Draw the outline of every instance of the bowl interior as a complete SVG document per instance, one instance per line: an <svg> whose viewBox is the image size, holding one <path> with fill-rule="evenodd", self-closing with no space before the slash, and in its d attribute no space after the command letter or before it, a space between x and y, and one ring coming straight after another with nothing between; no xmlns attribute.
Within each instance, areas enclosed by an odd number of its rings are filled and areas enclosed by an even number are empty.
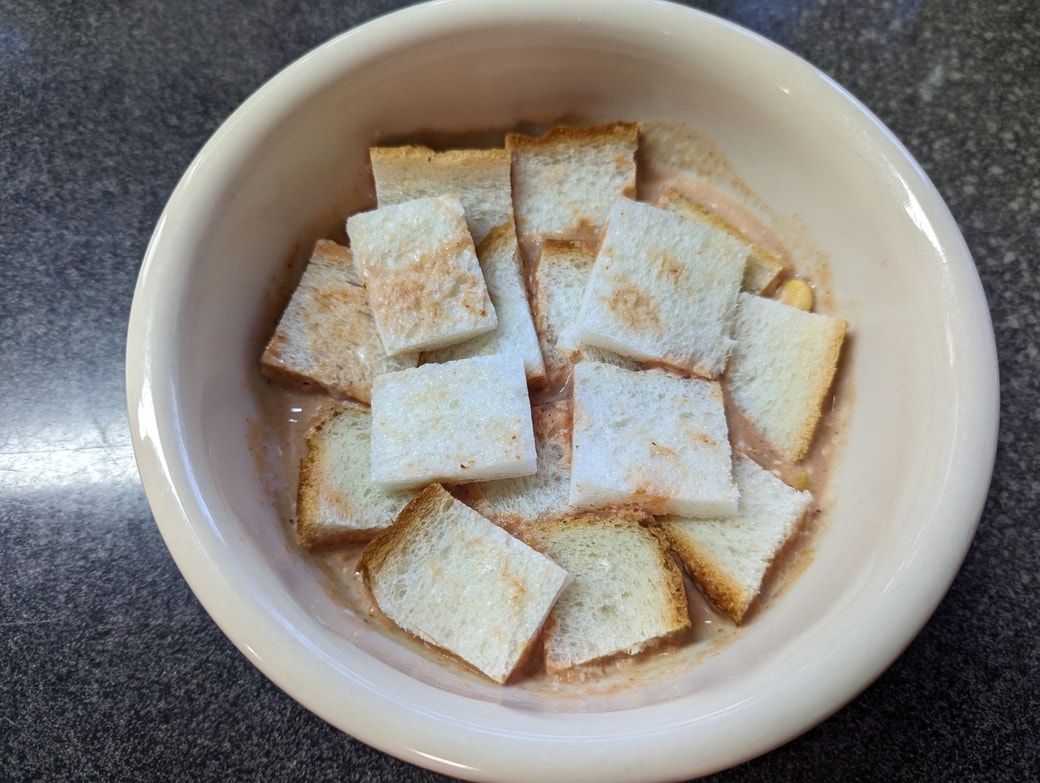
<svg viewBox="0 0 1040 783"><path fill-rule="evenodd" d="M992 463L996 391L991 329L972 262L942 201L899 144L849 96L794 56L725 23L679 7L634 1L575 5L454 2L411 8L337 38L282 73L245 104L213 138L185 176L155 232L135 299L128 353L128 385L142 475L162 533L187 580L224 631L276 683L334 725L401 757L457 776L526 779L538 769L579 779L631 779L632 754L660 753L641 773L648 779L706 773L763 752L815 724L867 685L909 643L948 587L973 534ZM742 179L772 208L794 250L809 264L829 264L834 311L851 322L841 447L828 487L826 527L814 541L814 556L795 581L719 653L671 659L618 687L573 686L502 689L399 644L331 597L320 574L288 544L271 484L278 481L276 442L267 426L257 362L298 263L312 244L371 198L366 149L377 140L428 130L456 132L554 120L565 115L590 121L668 119L687 122L717 143Z"/></svg>

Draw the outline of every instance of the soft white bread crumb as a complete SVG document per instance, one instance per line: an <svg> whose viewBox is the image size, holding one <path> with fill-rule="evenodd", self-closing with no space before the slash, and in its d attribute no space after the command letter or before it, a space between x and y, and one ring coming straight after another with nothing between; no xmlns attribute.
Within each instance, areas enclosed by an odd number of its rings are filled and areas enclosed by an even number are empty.
<svg viewBox="0 0 1040 783"><path fill-rule="evenodd" d="M774 254L760 245L753 242L749 242L749 250L742 280L742 289L753 294L760 294L772 289L786 268L783 262ZM686 218L711 225L733 236L741 241L748 241L737 228L719 216L709 211L685 196L682 192L674 188L668 188L658 198L655 203L660 207Z"/></svg>
<svg viewBox="0 0 1040 783"><path fill-rule="evenodd" d="M560 400L532 407L532 418L537 457L537 468L534 475L467 485L458 496L480 513L508 529L520 529L543 518L560 514L568 509L571 451L571 400Z"/></svg>
<svg viewBox="0 0 1040 783"><path fill-rule="evenodd" d="M413 369L376 376L372 391L372 481L385 488L408 488L432 482L461 483L528 475L536 471L536 454L527 384L521 357L515 354L499 354L424 365Z"/></svg>
<svg viewBox="0 0 1040 783"><path fill-rule="evenodd" d="M669 554L665 542L653 531L645 527L636 519L623 516L578 516L548 521L538 526L532 537L533 544L565 569L572 578L561 594L546 623L544 637L545 668L552 673L620 654L635 654L656 642L689 628L690 620L681 572Z"/></svg>
<svg viewBox="0 0 1040 783"><path fill-rule="evenodd" d="M844 320L822 314L809 312L769 299L741 293L733 331L736 342L726 376L729 397L750 423L777 451L782 458L791 461L801 460L809 449L822 408L835 374L847 324Z"/></svg>
<svg viewBox="0 0 1040 783"><path fill-rule="evenodd" d="M574 366L572 463L569 501L576 506L616 505L639 508L650 513L674 513L701 516L729 515L737 510L737 490L732 480L731 451L721 389L717 382L681 377L662 370L630 371L603 363L583 362Z"/></svg>
<svg viewBox="0 0 1040 783"><path fill-rule="evenodd" d="M402 629L461 658L496 682L504 683L530 649L568 577L564 569L458 501L437 484L428 486L403 510L394 524L367 545L357 566L379 609Z"/></svg>
<svg viewBox="0 0 1040 783"><path fill-rule="evenodd" d="M497 321L464 216L463 207L456 196L422 198L354 215L347 219L347 229L356 262L364 280L375 323L389 355L430 349L466 340L494 329Z"/></svg>
<svg viewBox="0 0 1040 783"><path fill-rule="evenodd" d="M477 248L477 255L498 321L497 327L492 331L467 341L429 352L423 356L423 360L440 362L473 356L501 353L518 353L522 356L528 380L534 385L541 385L546 379L546 369L534 324L525 286L519 250L512 222L508 222L493 229Z"/></svg>
<svg viewBox="0 0 1040 783"><path fill-rule="evenodd" d="M301 385L316 384L336 398L350 397L365 402L370 400L371 379L377 374L417 366L417 354L387 355L369 309L365 290L359 286L350 249L328 240L318 240L310 260L261 358L261 366L266 375Z"/></svg>
<svg viewBox="0 0 1040 783"><path fill-rule="evenodd" d="M635 152L638 145L638 126L633 123L618 122L594 127L578 128L559 126L538 137L515 134L506 135L506 148L512 156L512 180L514 211L518 232L521 236L536 235L554 238L596 240L600 235L610 207L619 196L634 197L636 182Z"/></svg>
<svg viewBox="0 0 1040 783"><path fill-rule="evenodd" d="M509 153L503 148L435 151L423 146L371 147L370 155L378 202L380 206L400 203L422 197L439 196L450 192L457 195L464 208L467 224L475 244L479 244L493 228L512 221L511 165Z"/></svg>
<svg viewBox="0 0 1040 783"><path fill-rule="evenodd" d="M579 318L579 337L583 343L605 348L644 361L654 361L713 378L723 370L731 347L730 330L747 254L747 246L717 228L685 219L649 204L619 198L611 212L609 223L586 289Z"/></svg>
<svg viewBox="0 0 1040 783"><path fill-rule="evenodd" d="M662 529L693 580L712 603L739 624L760 591L765 574L777 554L795 532L812 502L809 492L795 490L749 459L738 457L734 461L734 475L741 494L738 512L735 516L718 519L689 519L667 517L660 520Z"/></svg>
<svg viewBox="0 0 1040 783"><path fill-rule="evenodd" d="M540 256L534 268L533 278L535 322L550 383L559 386L567 376L574 362L584 360L605 362L638 370L639 364L633 360L610 351L592 346L582 346L578 337L578 317L583 297L596 256L595 252L586 243L569 240L547 240L542 244Z"/></svg>
<svg viewBox="0 0 1040 783"><path fill-rule="evenodd" d="M314 427L306 436L307 451L301 461L296 524L298 540L306 548L316 548L350 540L365 538L390 525L401 510L414 495L414 490L385 491L373 485L370 475L370 444L371 416L367 407L348 405Z"/></svg>

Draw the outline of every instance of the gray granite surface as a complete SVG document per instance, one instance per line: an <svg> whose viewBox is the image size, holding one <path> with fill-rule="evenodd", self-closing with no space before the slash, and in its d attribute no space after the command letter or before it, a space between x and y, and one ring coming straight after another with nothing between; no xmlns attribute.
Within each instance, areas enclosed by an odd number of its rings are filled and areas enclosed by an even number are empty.
<svg viewBox="0 0 1040 783"><path fill-rule="evenodd" d="M0 575L0 780L283 780L428 781L445 779L374 751L331 728L275 688L232 647L190 593L162 543L135 472L124 409L123 352L132 289L150 232L181 173L218 124L266 79L324 39L404 3L382 1L0 0ZM935 182L965 233L990 303L1002 375L1002 425L993 484L976 539L952 588L927 626L896 663L854 702L786 747L712 778L719 781L858 780L1040 780L1040 569L1038 319L1040 308L1040 5L1034 0L983 3L972 0L720 0L694 4L760 32L804 57L851 90L902 139Z"/></svg>

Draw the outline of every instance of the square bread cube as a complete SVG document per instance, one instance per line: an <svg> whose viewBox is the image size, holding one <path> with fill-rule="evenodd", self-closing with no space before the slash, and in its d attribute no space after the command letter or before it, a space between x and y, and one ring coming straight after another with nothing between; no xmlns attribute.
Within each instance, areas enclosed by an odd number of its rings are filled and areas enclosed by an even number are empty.
<svg viewBox="0 0 1040 783"><path fill-rule="evenodd" d="M586 289L579 318L580 341L644 361L658 362L712 379L725 368L731 345L730 330L749 247L716 227L688 220L649 204L620 199L611 210L609 223Z"/></svg>
<svg viewBox="0 0 1040 783"><path fill-rule="evenodd" d="M370 311L366 292L358 279L350 249L328 240L318 240L310 260L261 358L261 368L267 376L302 386L316 384L336 398L350 397L367 403L370 399L372 377L380 373L415 367L419 354L406 353L391 357L387 355Z"/></svg>
<svg viewBox="0 0 1040 783"><path fill-rule="evenodd" d="M739 506L736 515L715 519L693 519L678 517L666 517L660 520L661 528L693 580L712 603L739 624L761 590L766 573L778 553L795 532L813 501L810 492L794 490L768 471L747 458L739 457L734 460L734 476L740 492Z"/></svg>
<svg viewBox="0 0 1040 783"><path fill-rule="evenodd" d="M546 370L528 299L520 254L513 225L510 221L493 229L477 248L478 258L499 323L494 330L463 342L424 353L423 361L443 362L472 356L505 353L519 353L523 357L527 379L534 385L540 385L546 380Z"/></svg>
<svg viewBox="0 0 1040 783"><path fill-rule="evenodd" d="M422 197L433 197L451 193L457 195L465 211L466 221L475 244L479 245L493 228L513 221L510 154L503 148L435 151L423 146L401 146L397 147L374 147L369 150L379 207L396 204Z"/></svg>
<svg viewBox="0 0 1040 783"><path fill-rule="evenodd" d="M390 356L440 347L465 340L495 329L497 321L459 199L452 195L417 199L354 215L347 219L347 229L356 262L364 280L376 326Z"/></svg>
<svg viewBox="0 0 1040 783"><path fill-rule="evenodd" d="M306 436L307 451L301 461L297 508L297 537L302 546L313 549L352 540L368 538L392 523L398 514L415 494L413 490L384 491L372 484L370 466L371 415L367 407L350 404L317 423Z"/></svg>
<svg viewBox="0 0 1040 783"><path fill-rule="evenodd" d="M638 126L633 123L616 123L583 128L559 126L538 137L509 133L506 138L506 148L512 157L514 215L521 238L532 236L598 241L611 206L619 196L634 197L636 192L636 168L635 157L639 136Z"/></svg>
<svg viewBox="0 0 1040 783"><path fill-rule="evenodd" d="M726 378L729 395L736 407L786 461L800 461L809 450L825 399L834 379L847 326L844 320L823 314L809 312L763 297L741 294L733 334L736 341Z"/></svg>
<svg viewBox="0 0 1040 783"><path fill-rule="evenodd" d="M402 629L461 658L496 682L504 683L532 647L553 604L570 578L561 567L452 497L441 485L433 484L424 489L401 513L396 522L367 546L357 566L379 609Z"/></svg>
<svg viewBox="0 0 1040 783"><path fill-rule="evenodd" d="M614 514L609 516L579 515L550 520L534 528L532 544L567 571L572 580L563 590L546 623L544 638L544 656L547 671L553 673L622 654L633 655L690 627L690 620L682 573L669 553L665 538L635 517Z"/></svg>
<svg viewBox="0 0 1040 783"><path fill-rule="evenodd" d="M422 365L414 369L377 376L372 388L372 481L384 488L414 487L431 482L458 483L531 475L536 469L536 456L530 402L522 358L516 354L500 354Z"/></svg>
<svg viewBox="0 0 1040 783"><path fill-rule="evenodd" d="M575 508L616 505L637 508L652 514L671 513L699 516L722 516L736 512L738 495L732 476L732 456L720 384L716 382L678 376L662 370L631 371L604 363L582 362L574 367L572 462L569 500Z"/></svg>

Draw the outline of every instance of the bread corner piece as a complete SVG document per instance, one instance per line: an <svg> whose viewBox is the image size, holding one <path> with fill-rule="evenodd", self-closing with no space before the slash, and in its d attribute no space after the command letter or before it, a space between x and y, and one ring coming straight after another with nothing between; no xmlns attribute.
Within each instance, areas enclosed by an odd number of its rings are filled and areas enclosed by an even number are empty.
<svg viewBox="0 0 1040 783"><path fill-rule="evenodd" d="M730 331L749 247L718 228L686 219L649 204L619 198L611 210L609 222L583 298L579 320L579 338L583 342L643 361L656 362L711 378L723 371L732 345Z"/></svg>
<svg viewBox="0 0 1040 783"><path fill-rule="evenodd" d="M536 454L529 396L522 358L517 354L499 354L422 365L414 369L380 375L372 383L372 480L385 489L416 487L432 482L463 483L529 475L536 471Z"/></svg>
<svg viewBox="0 0 1040 783"><path fill-rule="evenodd" d="M339 399L347 397L369 402L372 378L377 374L417 366L417 353L407 353L392 357L387 355L368 306L367 296L355 269L351 250L332 241L317 240L308 264L261 358L261 368L267 376L305 388L313 383Z"/></svg>
<svg viewBox="0 0 1040 783"><path fill-rule="evenodd" d="M507 134L506 149L511 153L514 213L520 238L533 236L596 241L601 233L611 204L620 196L634 197L636 192L636 170L635 155L639 139L638 127L635 123L618 122L591 127L557 127L539 136Z"/></svg>
<svg viewBox="0 0 1040 783"><path fill-rule="evenodd" d="M772 474L749 459L738 457L734 463L734 474L741 493L738 512L734 516L715 519L698 519L665 517L660 520L661 528L692 579L710 602L740 624L762 588L765 575L777 554L797 531L799 524L812 504L810 492L794 490Z"/></svg>
<svg viewBox="0 0 1040 783"><path fill-rule="evenodd" d="M365 539L390 525L401 510L416 493L412 490L385 491L372 484L370 470L370 442L371 416L368 408L360 405L349 404L314 426L306 436L307 451L301 461L296 524L298 540L303 547L310 549L322 548L346 541Z"/></svg>
<svg viewBox="0 0 1040 783"><path fill-rule="evenodd" d="M720 383L679 376L663 370L630 371L609 364L582 362L574 367L571 481L569 499L574 507L620 506L635 508L654 514L675 513L696 516L726 515L736 512L738 494L732 478L732 455Z"/></svg>
<svg viewBox="0 0 1040 783"><path fill-rule="evenodd" d="M631 655L689 628L690 620L681 572L669 554L665 540L634 517L579 515L541 523L534 533L534 544L568 572L573 579L564 589L550 615L544 633L544 655L547 672L557 673L573 667L625 654Z"/></svg>
<svg viewBox="0 0 1040 783"><path fill-rule="evenodd" d="M801 460L809 450L825 399L835 376L847 326L844 320L823 314L807 312L771 299L741 293L733 331L735 345L726 374L729 397L751 424L774 448L783 459L793 462Z"/></svg>
<svg viewBox="0 0 1040 783"><path fill-rule="evenodd" d="M347 219L347 229L356 262L364 280L375 323L387 352L390 356L435 348L466 340L494 329L497 321L460 201L453 194L437 197L424 197L354 215Z"/></svg>
<svg viewBox="0 0 1040 783"><path fill-rule="evenodd" d="M479 244L495 227L512 222L513 210L512 204L510 155L504 148L490 149L470 149L435 151L427 147L406 145L391 147L374 147L369 150L378 202L381 207L419 198L454 193L463 205L467 224L475 244Z"/></svg>
<svg viewBox="0 0 1040 783"><path fill-rule="evenodd" d="M452 497L442 486L433 483L404 508L395 523L367 546L357 566L379 609L402 629L433 645L454 654L496 682L504 683L533 646L550 610L569 578L564 569Z"/></svg>

